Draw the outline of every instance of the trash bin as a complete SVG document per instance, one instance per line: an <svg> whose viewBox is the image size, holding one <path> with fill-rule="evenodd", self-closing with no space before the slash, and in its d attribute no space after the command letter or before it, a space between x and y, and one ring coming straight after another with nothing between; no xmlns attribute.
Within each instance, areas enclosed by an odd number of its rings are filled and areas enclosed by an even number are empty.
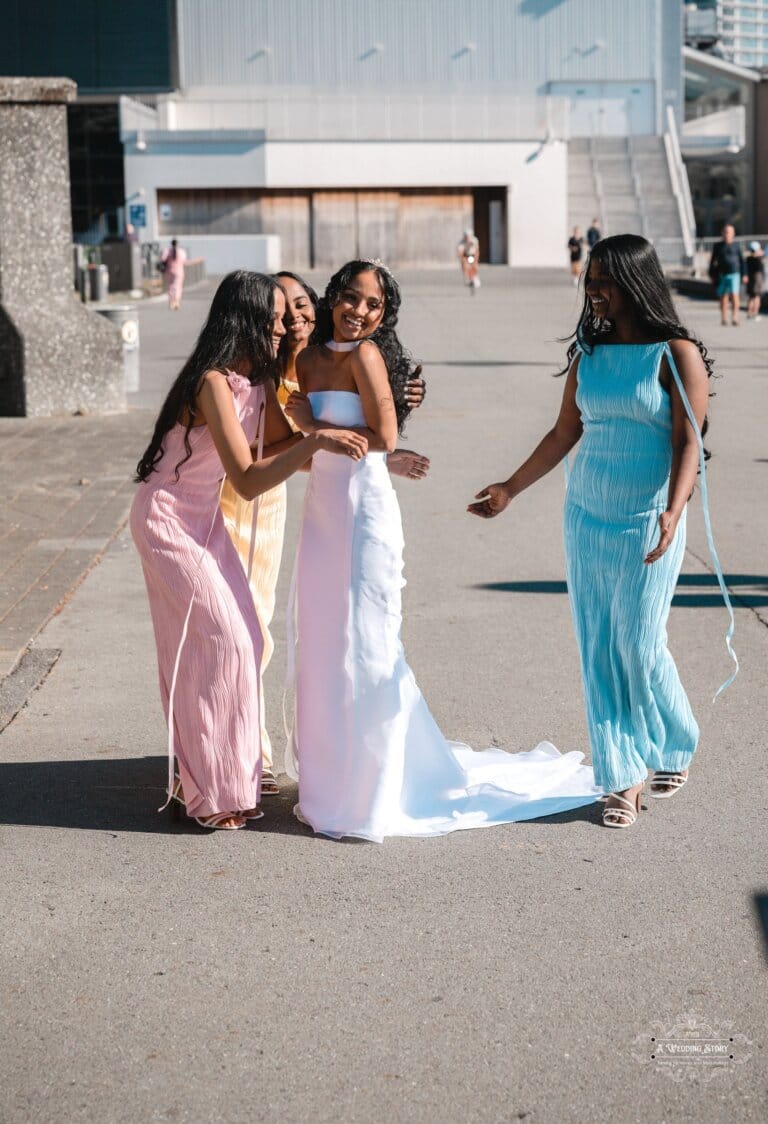
<svg viewBox="0 0 768 1124"><path fill-rule="evenodd" d="M139 324L136 306L115 304L106 306L95 310L119 328L123 347L124 379L124 386L126 393L136 393L140 387L139 358ZM106 269L105 265L99 268Z"/></svg>
<svg viewBox="0 0 768 1124"><path fill-rule="evenodd" d="M109 292L109 272L107 266L103 265L97 265L92 263L87 266L88 276L88 285L89 299L93 301L105 301Z"/></svg>

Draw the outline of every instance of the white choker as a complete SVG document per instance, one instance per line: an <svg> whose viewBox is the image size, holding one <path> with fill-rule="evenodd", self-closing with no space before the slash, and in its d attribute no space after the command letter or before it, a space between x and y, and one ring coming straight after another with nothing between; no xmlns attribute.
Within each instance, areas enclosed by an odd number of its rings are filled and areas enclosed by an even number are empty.
<svg viewBox="0 0 768 1124"><path fill-rule="evenodd" d="M362 340L357 340L346 342L338 342L332 339L330 339L323 345L329 349L329 350L337 352L346 352L354 350Z"/></svg>

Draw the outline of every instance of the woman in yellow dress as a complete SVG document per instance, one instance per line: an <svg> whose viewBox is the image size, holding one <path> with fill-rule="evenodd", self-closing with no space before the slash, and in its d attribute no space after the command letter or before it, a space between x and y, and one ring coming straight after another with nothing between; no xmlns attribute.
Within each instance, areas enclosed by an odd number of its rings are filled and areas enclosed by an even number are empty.
<svg viewBox="0 0 768 1124"><path fill-rule="evenodd" d="M262 677L275 647L268 627L274 612L276 587L283 549L287 494L286 485L282 484L261 495L257 501L246 501L225 481L221 498L221 506L225 524L246 570L264 640L261 670ZM283 406L291 393L299 389L296 373L296 358L308 344L314 328L318 297L310 285L294 273L283 271L273 276L286 298L285 335L280 347L281 377L277 398ZM410 450L399 449L388 456L387 463L391 473L413 479L423 479L429 470L429 459ZM263 694L260 690L261 707L262 797L280 792L274 774L272 749L265 723ZM418 407L424 399L425 383L419 376L409 382L406 393L411 407Z"/></svg>

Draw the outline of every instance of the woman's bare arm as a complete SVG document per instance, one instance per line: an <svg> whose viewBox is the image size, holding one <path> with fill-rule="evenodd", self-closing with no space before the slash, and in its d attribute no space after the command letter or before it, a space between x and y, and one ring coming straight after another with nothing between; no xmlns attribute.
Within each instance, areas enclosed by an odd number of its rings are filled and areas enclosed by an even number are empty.
<svg viewBox="0 0 768 1124"><path fill-rule="evenodd" d="M694 487L699 466L699 449L697 435L689 420L676 383L669 372L669 388L672 416L672 460L666 509L659 517L660 534L657 546L644 558L647 565L657 561L666 551L673 540L679 520ZM700 431L706 413L708 394L708 372L698 348L691 340L672 340L670 347L682 383Z"/></svg>
<svg viewBox="0 0 768 1124"><path fill-rule="evenodd" d="M394 452L398 436L396 412L385 363L377 347L363 342L352 355L353 363L351 370L366 422L365 426L353 427L355 431L366 438L369 451ZM340 427L315 419L306 395L302 393L295 393L290 396L286 405L286 413L303 432L311 433L320 428L332 430ZM302 369L305 352L297 360L297 372L302 385Z"/></svg>
<svg viewBox="0 0 768 1124"><path fill-rule="evenodd" d="M351 431L336 430L332 435L320 430L293 443L290 448L254 463L250 446L235 409L232 393L225 376L220 371L209 371L203 378L197 400L199 411L208 426L226 474L235 490L245 499L252 499L286 480L320 449L347 454L357 460L366 454L367 444L364 437Z"/></svg>

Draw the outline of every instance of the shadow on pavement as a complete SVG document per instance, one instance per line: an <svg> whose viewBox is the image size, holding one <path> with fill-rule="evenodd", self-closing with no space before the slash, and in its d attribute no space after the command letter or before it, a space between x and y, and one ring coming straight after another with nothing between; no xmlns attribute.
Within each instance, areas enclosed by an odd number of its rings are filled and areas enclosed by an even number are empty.
<svg viewBox="0 0 768 1124"><path fill-rule="evenodd" d="M169 808L159 814L157 810L165 799L164 787L167 765L165 757L122 759L21 762L0 764L0 825L65 828L116 833L135 832L166 835L211 834L181 813L175 820ZM297 786L282 775L280 794L263 799L264 819L250 823L245 830L273 834L303 836L312 841L349 845L366 845L364 840L349 838L338 841L314 833L294 817L293 808L297 798ZM525 822L546 824L585 821L600 823L600 805L593 804Z"/></svg>
<svg viewBox="0 0 768 1124"><path fill-rule="evenodd" d="M469 359L465 360L424 360L420 362L423 367L457 367L461 368L480 367L500 368L511 367L547 367L555 373L552 362L535 360L488 360Z"/></svg>
<svg viewBox="0 0 768 1124"><path fill-rule="evenodd" d="M678 580L677 591L671 603L676 607L715 607L723 604L716 574L682 574ZM768 605L768 575L725 574L724 578L734 601L738 607L755 608ZM536 594L567 594L567 586L565 581L550 580L546 581L495 582L475 584L472 588L491 591ZM749 587L759 592L741 592L739 587ZM712 592L703 592L711 588ZM692 592L698 589L702 592Z"/></svg>
<svg viewBox="0 0 768 1124"><path fill-rule="evenodd" d="M754 894L754 901L758 922L762 933L764 954L768 960L768 892Z"/></svg>
<svg viewBox="0 0 768 1124"><path fill-rule="evenodd" d="M159 814L157 810L165 800L164 788L168 761L162 756L145 758L0 763L0 824L51 827L113 832L141 832L149 834L203 834L205 830L184 816L175 822L169 809ZM309 830L295 820L292 813L296 795L289 781L288 792L264 801L265 818L251 825L258 830L291 835L309 835Z"/></svg>

